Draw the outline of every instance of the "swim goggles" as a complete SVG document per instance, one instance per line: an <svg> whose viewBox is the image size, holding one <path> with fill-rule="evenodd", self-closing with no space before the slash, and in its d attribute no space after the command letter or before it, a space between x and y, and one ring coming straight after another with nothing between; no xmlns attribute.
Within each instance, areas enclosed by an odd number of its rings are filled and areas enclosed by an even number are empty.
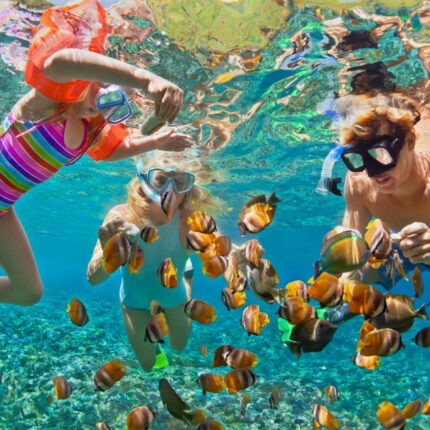
<svg viewBox="0 0 430 430"><path fill-rule="evenodd" d="M405 139L386 135L381 136L377 136L369 142L369 140L356 142L354 145L347 148L341 153L341 158L348 169L353 172L360 172L366 170L368 176L371 177L379 175L395 167L397 163L399 154Z"/></svg>
<svg viewBox="0 0 430 430"><path fill-rule="evenodd" d="M106 87L101 86L96 96L96 103L97 109L101 111L101 113L107 122L111 124L118 124L125 121L133 115L133 110L131 102L127 97L125 93L119 85L110 85Z"/></svg>
<svg viewBox="0 0 430 430"><path fill-rule="evenodd" d="M180 171L158 168L153 168L143 173L137 173L143 190L148 196L154 200L153 196L154 192L159 196L170 189L179 195L184 194L190 191L195 181L195 176L191 172L185 171ZM152 189L148 191L148 185Z"/></svg>

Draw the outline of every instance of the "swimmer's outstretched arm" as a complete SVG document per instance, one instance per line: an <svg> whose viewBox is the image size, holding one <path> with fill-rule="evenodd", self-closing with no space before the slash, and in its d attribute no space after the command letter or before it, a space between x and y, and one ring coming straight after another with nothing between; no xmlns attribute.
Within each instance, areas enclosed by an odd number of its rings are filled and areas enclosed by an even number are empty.
<svg viewBox="0 0 430 430"><path fill-rule="evenodd" d="M146 70L116 59L100 54L84 50L72 48L68 48L57 51L46 60L44 66L44 73L51 79L57 82L67 82L75 80L83 80L107 82L142 90L146 96L155 102L155 113L162 120L168 122L175 119L182 105L183 99L183 91L177 86L169 81Z"/></svg>

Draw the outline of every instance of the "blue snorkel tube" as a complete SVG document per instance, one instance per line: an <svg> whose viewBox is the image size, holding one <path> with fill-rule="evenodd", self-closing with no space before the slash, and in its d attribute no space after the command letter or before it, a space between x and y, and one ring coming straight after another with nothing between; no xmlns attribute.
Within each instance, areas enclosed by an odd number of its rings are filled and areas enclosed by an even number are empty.
<svg viewBox="0 0 430 430"><path fill-rule="evenodd" d="M145 195L153 201L161 206L161 198L160 194L155 191L147 182L144 177L142 172L144 171L144 164L143 157L139 157L139 158L136 163L137 175L139 179L140 185Z"/></svg>
<svg viewBox="0 0 430 430"><path fill-rule="evenodd" d="M341 196L342 194L341 190L338 189L337 186L341 181L341 177L333 178L332 175L333 167L336 162L340 157L344 150L348 148L349 146L336 145L335 147L330 150L325 159L321 171L321 175L319 180L315 191L319 194L326 195L330 192L337 196Z"/></svg>

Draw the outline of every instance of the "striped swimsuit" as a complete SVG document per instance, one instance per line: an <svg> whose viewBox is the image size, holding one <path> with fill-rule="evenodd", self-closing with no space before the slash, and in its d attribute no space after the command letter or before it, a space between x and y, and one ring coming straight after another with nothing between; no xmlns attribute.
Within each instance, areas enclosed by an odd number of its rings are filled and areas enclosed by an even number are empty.
<svg viewBox="0 0 430 430"><path fill-rule="evenodd" d="M75 149L68 148L65 143L64 135L67 119L63 118L58 120L41 122L34 130L24 133L34 127L35 123L28 121L23 122L16 120L10 112L0 128L0 216L6 213L9 208L25 193L30 189L54 175L60 168L80 155L87 149L88 128L86 125L84 139L81 145Z"/></svg>

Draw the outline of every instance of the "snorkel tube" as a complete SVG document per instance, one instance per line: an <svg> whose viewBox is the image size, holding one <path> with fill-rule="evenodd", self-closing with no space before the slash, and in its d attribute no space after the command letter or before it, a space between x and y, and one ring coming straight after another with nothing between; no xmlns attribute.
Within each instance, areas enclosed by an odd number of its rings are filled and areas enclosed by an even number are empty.
<svg viewBox="0 0 430 430"><path fill-rule="evenodd" d="M337 186L341 181L341 177L333 178L332 175L333 167L336 162L339 158L343 152L348 146L337 145L329 151L325 159L321 171L321 175L319 180L315 191L319 194L326 195L330 192L337 196L341 196L342 194L341 190L338 189Z"/></svg>
<svg viewBox="0 0 430 430"><path fill-rule="evenodd" d="M147 182L143 176L142 172L144 171L143 157L139 157L139 158L136 163L137 175L139 179L140 185L145 195L153 201L161 206L161 197Z"/></svg>

